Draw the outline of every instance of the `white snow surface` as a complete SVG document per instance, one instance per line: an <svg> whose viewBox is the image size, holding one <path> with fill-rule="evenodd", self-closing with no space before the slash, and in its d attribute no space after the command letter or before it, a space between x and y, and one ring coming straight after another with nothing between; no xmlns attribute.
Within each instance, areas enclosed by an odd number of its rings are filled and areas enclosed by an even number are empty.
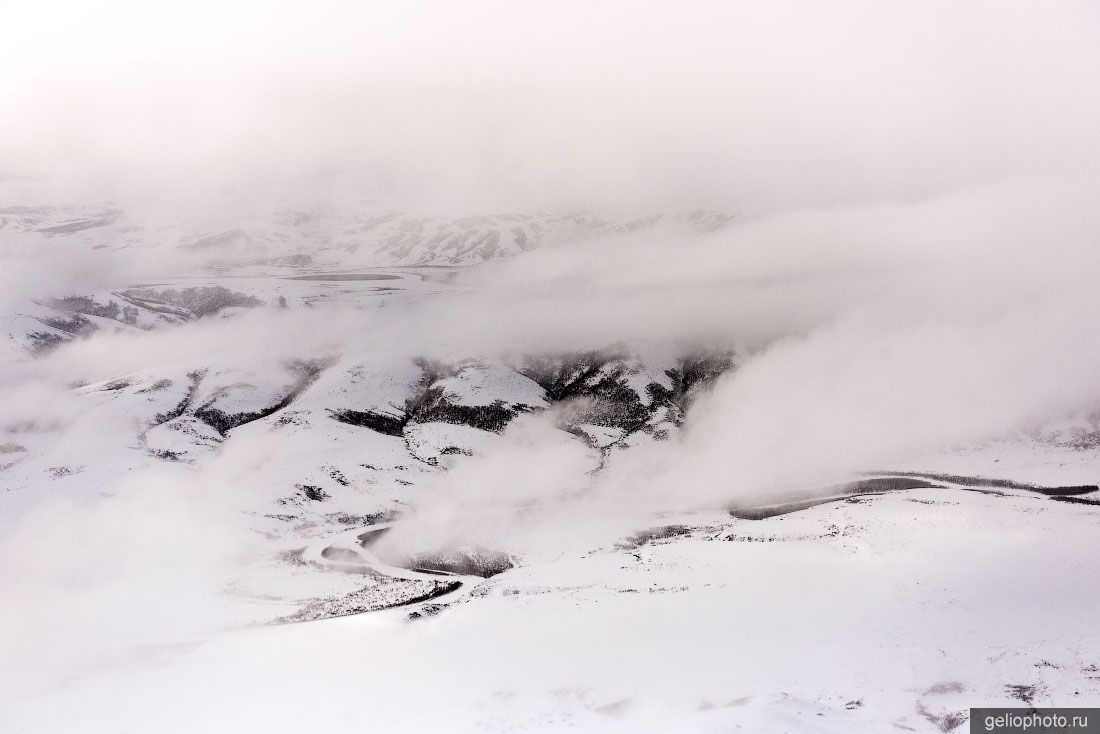
<svg viewBox="0 0 1100 734"><path fill-rule="evenodd" d="M1031 686L1034 705L1095 705L1100 698L1094 610L1100 602L1100 566L1092 549L1100 513L1027 497L1000 497L947 490L924 490L831 505L763 521L735 521L716 515L672 518L694 527L689 535L632 549L597 548L506 573L482 584L469 600L428 619L410 622L397 610L304 624L191 636L154 648L135 648L121 659L70 679L66 685L9 699L3 719L11 731L64 731L78 719L85 730L171 732L253 730L278 732L357 726L397 731L660 731L875 732L896 728L940 732L973 704L1020 705L1013 686Z"/></svg>
<svg viewBox="0 0 1100 734"><path fill-rule="evenodd" d="M92 301L24 301L4 313L3 408L0 442L0 576L6 596L0 616L0 732L383 731L813 732L950 731L964 726L968 707L1006 705L1100 706L1100 552L1100 493L1085 490L1069 502L1017 487L987 487L980 477L1051 486L1097 484L1100 468L1094 419L1084 414L1035 432L906 457L866 471L958 475L941 486L851 497L764 519L739 519L717 508L654 508L613 497L585 498L586 481L643 461L681 438L679 417L655 395L676 392L677 352L667 345L628 345L583 381L585 390L615 380L648 412L640 423L570 419L600 400L590 392L557 407L531 371L500 355L460 354L444 366L381 350L370 330L344 339L345 349L296 354L292 361L243 328L264 315L397 309L453 290L442 274L410 264L469 263L534 246L616 228L617 224L554 213L437 221L392 214L303 213L230 231L173 224L154 230L169 245L216 253L215 272L54 294ZM461 571L432 573L384 562L359 540L364 533L413 527L427 516L440 536L480 524L497 530L469 555L501 551L514 566L488 578ZM130 246L152 235L114 209L5 208L0 235ZM183 356L166 340L142 353L138 347L177 329L246 346L223 360ZM140 369L102 368L79 359L104 344L126 344L148 361ZM487 460L518 502L505 513L462 482L481 479ZM324 235L315 260L293 259L308 239ZM231 427L216 428L207 410L229 417ZM80 307L93 329L71 322Z"/></svg>

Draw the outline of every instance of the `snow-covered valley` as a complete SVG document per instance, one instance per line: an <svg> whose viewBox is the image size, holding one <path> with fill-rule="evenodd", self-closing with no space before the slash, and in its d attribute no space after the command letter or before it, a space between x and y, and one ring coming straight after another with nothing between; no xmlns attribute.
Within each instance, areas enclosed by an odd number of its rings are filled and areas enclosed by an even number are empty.
<svg viewBox="0 0 1100 734"><path fill-rule="evenodd" d="M11 731L62 731L78 722L105 731L279 730L367 725L391 731L588 729L604 731L807 731L956 730L973 703L1086 705L1100 700L1095 610L1100 599L1100 562L1093 551L1100 514L1098 430L1089 415L972 445L896 457L896 462L759 495L740 491L734 465L723 502L648 496L635 471L679 443L692 403L754 356L733 344L691 349L664 341L630 341L587 350L479 354L430 330L412 336L403 317L388 325L383 316L467 296L473 287L450 271L411 266L317 271L302 264L268 271L168 277L26 302L8 314L6 390L33 398L9 403L2 452L5 575L11 576L9 655L34 661L9 672L3 718ZM44 639L63 639L51 655L39 655Z"/></svg>
<svg viewBox="0 0 1100 734"><path fill-rule="evenodd" d="M1100 10L1094 1L838 0L599 0L575 4L497 0L109 0L0 3L0 380L0 734L244 734L610 732L749 734L1012 731L1052 708L1100 712L1100 98Z"/></svg>

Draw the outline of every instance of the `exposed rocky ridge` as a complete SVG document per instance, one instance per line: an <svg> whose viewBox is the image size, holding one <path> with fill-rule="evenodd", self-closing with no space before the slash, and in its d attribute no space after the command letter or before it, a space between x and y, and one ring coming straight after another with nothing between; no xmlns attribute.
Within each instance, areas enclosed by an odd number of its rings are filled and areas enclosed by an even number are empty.
<svg viewBox="0 0 1100 734"><path fill-rule="evenodd" d="M524 359L520 371L545 388L549 401L570 404L573 408L561 414L562 428L581 435L588 435L581 427L588 425L617 429L625 436L638 431L660 432L656 425L663 422L679 428L696 389L703 387L719 375L732 369L736 362L734 352L726 351L691 353L665 360L667 367L648 365L623 350L608 350Z"/></svg>
<svg viewBox="0 0 1100 734"><path fill-rule="evenodd" d="M351 441L356 431L398 442L404 455L433 466L445 455L479 453L485 440L503 431L518 415L549 410L557 426L604 451L636 434L660 441L676 431L696 391L736 364L732 352L642 358L622 347L601 351L520 358L513 362L467 359L449 363L423 359L389 368L319 357L253 369L206 367L117 377L79 388L79 392L141 422L134 440L153 457L174 461L193 461L229 439L237 428L261 421L268 430L290 431L303 437L326 434L325 422L347 427L332 440ZM322 479L302 475L298 484L322 486L329 492L353 487L355 473L343 464L326 467ZM412 482L397 473L391 479Z"/></svg>
<svg viewBox="0 0 1100 734"><path fill-rule="evenodd" d="M329 409L332 419L392 436L402 436L410 424L443 423L462 425L489 432L501 432L518 414L560 405L565 407L555 415L561 428L590 441L584 426L600 426L620 431L619 439L638 431L660 434L660 423L679 427L695 391L736 365L733 352L694 354L671 359L672 367L656 373L623 349L550 356L532 356L521 359L516 366L503 368L539 387L537 400L528 393L525 403L498 383L496 393L480 394L476 400L449 391L447 384L455 375L500 370L500 365L492 366L470 360L455 366L422 360L417 363L422 372L418 391L406 401L401 414L349 408ZM495 376L498 381L505 379L498 371Z"/></svg>

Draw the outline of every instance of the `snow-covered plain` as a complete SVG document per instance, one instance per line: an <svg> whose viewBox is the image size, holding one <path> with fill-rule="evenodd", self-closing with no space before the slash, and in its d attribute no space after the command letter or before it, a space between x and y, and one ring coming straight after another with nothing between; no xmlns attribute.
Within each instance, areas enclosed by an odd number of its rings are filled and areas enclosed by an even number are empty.
<svg viewBox="0 0 1100 734"><path fill-rule="evenodd" d="M508 353L403 315L452 313L477 291L451 269L523 251L536 233L583 225L584 233L642 227L558 213L413 224L392 213L340 223L289 214L251 230L142 229L119 210L12 206L2 211L0 237L110 260L115 247L203 250L185 273L152 271L5 303L4 413L0 446L0 570L4 574L2 730L17 732L303 731L354 727L385 731L532 731L566 727L583 731L952 731L964 726L970 705L1100 705L1100 554L1099 431L1089 412L976 444L918 452L766 498L739 494L731 465L728 507L629 493L638 469L682 442L693 404L754 356L736 343L693 349L662 339ZM691 227L722 227L730 217L695 213Z"/></svg>
<svg viewBox="0 0 1100 734"><path fill-rule="evenodd" d="M1100 697L1095 612L1099 599L1096 556L1081 551L1094 545L1097 509L1025 497L1000 497L949 490L927 490L825 506L764 521L734 521L719 515L668 517L692 529L685 534L635 547L598 547L499 575L433 616L410 621L407 608L302 624L190 636L132 649L126 657L86 670L53 688L7 698L5 718L12 731L60 731L77 727L106 731L268 730L362 726L394 731L450 730L533 731L564 727L595 731L814 731L951 731L964 722L969 705L1095 704Z"/></svg>

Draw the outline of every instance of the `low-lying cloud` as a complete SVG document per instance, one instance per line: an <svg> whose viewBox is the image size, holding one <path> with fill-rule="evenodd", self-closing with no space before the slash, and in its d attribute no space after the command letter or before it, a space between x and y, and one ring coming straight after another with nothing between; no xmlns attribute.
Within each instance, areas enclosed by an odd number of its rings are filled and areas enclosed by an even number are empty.
<svg viewBox="0 0 1100 734"><path fill-rule="evenodd" d="M593 473L601 457L557 427L553 412L517 418L490 454L457 458L421 509L392 533L393 544L504 545L509 550L606 540L644 515L721 507L733 499L779 493L887 466L905 455L988 440L1100 404L1097 273L1100 269L1100 102L1093 90L1100 67L1100 19L1092 4L847 2L681 3L659 9L621 1L571 6L491 1L485 3L150 5L21 4L0 55L0 154L0 188L22 192L16 204L118 205L136 222L235 225L288 209L387 207L443 216L531 209L571 209L641 216L711 207L736 217L730 225L705 235L675 224L546 248L458 273L446 293L384 308L259 309L151 332L99 333L34 361L14 352L3 355L0 426L35 426L59 445L105 445L111 437L90 407L70 401L74 386L137 372L216 365L229 368L355 353L378 363L578 350L641 342L737 347L743 363L693 402L681 437ZM246 451L212 467L99 477L90 484L127 499L87 515L58 497L22 506L4 521L0 571L13 594L7 631L33 626L32 642L67 623L34 615L78 600L86 626L130 641L147 637L113 618L113 605L134 602L157 630L197 629L211 607L164 601L216 592L224 578L208 571L243 553L229 496L208 504L203 488L233 486L264 453ZM96 237L55 239L0 229L0 309L21 313L32 301L196 271L202 255L176 247L95 249ZM140 558L154 528L162 557Z"/></svg>

